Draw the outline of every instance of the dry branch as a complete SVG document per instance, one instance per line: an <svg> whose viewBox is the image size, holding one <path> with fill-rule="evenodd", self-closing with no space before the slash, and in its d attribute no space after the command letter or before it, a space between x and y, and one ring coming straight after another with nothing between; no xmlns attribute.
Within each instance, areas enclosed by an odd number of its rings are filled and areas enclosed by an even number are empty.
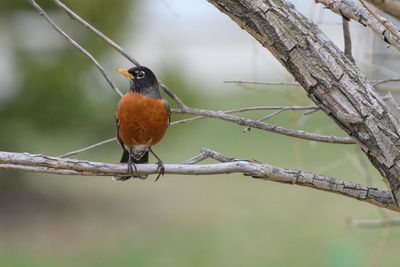
<svg viewBox="0 0 400 267"><path fill-rule="evenodd" d="M393 226L399 226L400 224L400 218L390 218L388 219L372 220L368 220L352 219L348 222L353 226L354 226L366 228L377 228Z"/></svg>
<svg viewBox="0 0 400 267"><path fill-rule="evenodd" d="M343 31L344 39L344 53L354 65L355 61L352 54L352 46L350 29L349 25L349 21L346 17L342 16Z"/></svg>
<svg viewBox="0 0 400 267"><path fill-rule="evenodd" d="M282 127L275 124L262 122L224 113L223 111L215 111L192 108L185 106L180 109L175 111L175 113L186 114L198 115L200 116L219 119L237 124L243 126L269 131L280 134L307 140L329 143L348 144L354 144L355 142L352 138L348 137L327 136L296 130L291 129Z"/></svg>
<svg viewBox="0 0 400 267"><path fill-rule="evenodd" d="M382 11L391 15L399 20L400 20L400 0L366 0L376 6L378 8L382 10Z"/></svg>
<svg viewBox="0 0 400 267"><path fill-rule="evenodd" d="M354 20L362 24L362 25L370 27L381 39L388 43L392 45L400 51L400 40L389 31L388 31L386 27L371 14L368 10L363 7L357 6L353 1L347 0L315 0L315 2L320 3L324 5L331 10L336 13L340 15ZM391 22L386 19L387 18L380 17L381 20L384 21L387 26L391 28L394 32L398 33L400 29Z"/></svg>
<svg viewBox="0 0 400 267"><path fill-rule="evenodd" d="M120 96L122 96L122 94L117 87L106 73L104 69L96 59L87 51L82 47L67 34L52 20L51 19L45 11L33 0L28 0L34 8L38 10L40 15L44 17L47 22L71 44L86 56L92 61L103 76L112 89Z"/></svg>
<svg viewBox="0 0 400 267"><path fill-rule="evenodd" d="M322 33L318 27L296 10L294 6L282 0L208 0L222 12L226 14L241 27L248 32L274 55L302 86L312 100L350 136L356 139L361 148L389 185L396 203L400 207L400 145L398 141L400 137L400 125L398 121L388 108L382 99L355 65ZM355 11L349 7L350 11L343 10L342 15L351 18ZM348 1L327 1L331 9L334 2L344 3ZM358 19L365 22L365 18L358 13ZM382 31L386 39L391 33ZM343 8L341 4L336 8ZM372 15L366 13L367 17Z"/></svg>
<svg viewBox="0 0 400 267"><path fill-rule="evenodd" d="M217 152L206 149L202 149L201 159L209 157L222 161L222 163L198 165L180 164L164 164L166 174L177 174L200 175L241 173L254 178L282 183L299 185L342 195L388 209L395 210L396 208L389 192L372 187L356 184L322 175L315 174L307 171L280 168L259 162L229 158ZM67 175L98 176L121 176L130 174L128 169L127 164L113 163L93 162L73 159L52 157L35 154L22 153L0 152L0 169L9 169L33 172ZM136 164L138 174L155 174L157 171L157 164Z"/></svg>

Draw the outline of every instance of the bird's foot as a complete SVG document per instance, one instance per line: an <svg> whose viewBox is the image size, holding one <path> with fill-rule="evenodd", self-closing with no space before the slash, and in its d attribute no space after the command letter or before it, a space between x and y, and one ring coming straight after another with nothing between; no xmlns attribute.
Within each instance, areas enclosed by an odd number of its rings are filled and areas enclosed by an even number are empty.
<svg viewBox="0 0 400 267"><path fill-rule="evenodd" d="M158 165L156 171L157 173L158 171L158 175L155 180L156 181L161 177L159 176L163 176L165 172L165 168L163 162L160 160L158 160L157 165Z"/></svg>
<svg viewBox="0 0 400 267"><path fill-rule="evenodd" d="M135 173L137 173L137 168L135 164L136 163L133 163L130 159L128 162L128 169L131 173L133 178L134 176L135 178Z"/></svg>

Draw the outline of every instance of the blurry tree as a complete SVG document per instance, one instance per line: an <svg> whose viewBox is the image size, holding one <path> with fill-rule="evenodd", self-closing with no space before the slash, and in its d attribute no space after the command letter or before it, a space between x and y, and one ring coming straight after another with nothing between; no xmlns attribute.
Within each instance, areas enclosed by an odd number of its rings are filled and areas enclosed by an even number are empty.
<svg viewBox="0 0 400 267"><path fill-rule="evenodd" d="M43 34L48 28L40 26L46 23L42 19L27 1L1 0L0 5L0 14L5 24L2 28L6 31L15 63L14 69L10 74L15 80L14 92L0 99L0 146L1 150L12 150L26 151L35 150L35 145L32 141L32 136L36 136L41 140L62 139L85 127L85 131L80 132L89 140L100 138L107 138L113 134L113 116L105 117L105 113L100 111L109 110L112 115L118 98L108 90L101 91L95 88L102 97L88 94L89 86L105 87L106 85L96 81L95 76L90 73L93 68L92 63L66 43L54 32L50 30L50 36ZM136 1L126 0L121 0L117 3L112 1L81 0L72 0L67 3L90 22L99 26L103 32L119 41L125 37L121 35L129 18L129 10L128 6L135 5ZM68 24L72 30L73 35L98 58L106 57L109 47L84 28L76 27L72 21L50 1L38 1L41 5L61 20L64 25ZM20 191L23 173L1 171L2 177L10 175L18 176L18 179L0 179L0 196L3 190L9 192L17 182ZM39 47L31 47L29 38L41 43ZM61 41L61 47L54 48L53 42ZM40 40L44 36L49 39Z"/></svg>

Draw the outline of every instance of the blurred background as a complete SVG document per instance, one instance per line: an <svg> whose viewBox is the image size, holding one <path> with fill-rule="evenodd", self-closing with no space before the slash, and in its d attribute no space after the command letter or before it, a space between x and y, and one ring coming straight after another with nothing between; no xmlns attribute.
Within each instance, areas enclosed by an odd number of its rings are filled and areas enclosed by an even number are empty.
<svg viewBox="0 0 400 267"><path fill-rule="evenodd" d="M109 177L60 176L0 170L0 266L291 266L397 266L399 228L364 229L349 226L348 219L381 219L381 213L376 207L347 198L302 187L255 180L241 175L199 176L164 176L155 184L152 179L115 182ZM292 78L277 61L248 34L205 0L152 0L86 1L71 0L65 3L73 10L123 47L142 64L147 66L189 106L218 110L264 105L312 105L301 88L284 86L242 85L223 83L228 80L271 82L292 82ZM96 143L115 136L114 114L118 98L91 62L56 33L26 1L1 0L0 8L0 151L39 153L55 156ZM296 139L254 129L244 134L242 127L218 120L207 119L170 127L164 139L154 149L166 163L178 163L198 154L203 146L233 157L253 159L281 167L303 169L365 185L370 179L375 187L385 188L380 176L356 146L348 145L332 145ZM114 70L121 67L128 68L132 65L97 37L73 21L49 1L37 1L62 28L98 59L123 92L127 91L129 83ZM358 65L371 80L393 77L399 52L386 46L367 29L351 21L354 55ZM298 111L282 113L268 121L287 127L328 135L344 136L343 132L320 111L307 116ZM339 47L343 48L341 18L309 0L294 1L297 8L316 23ZM74 158L96 161L119 162L121 147L114 142L80 154ZM267 112L246 113L247 118L258 119L265 116ZM173 115L172 121L186 117Z"/></svg>

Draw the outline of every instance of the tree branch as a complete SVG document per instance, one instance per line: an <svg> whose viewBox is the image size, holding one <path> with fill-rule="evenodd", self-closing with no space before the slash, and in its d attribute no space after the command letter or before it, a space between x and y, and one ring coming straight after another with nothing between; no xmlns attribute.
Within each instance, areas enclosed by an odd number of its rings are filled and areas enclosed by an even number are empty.
<svg viewBox="0 0 400 267"><path fill-rule="evenodd" d="M392 210L396 210L394 203L390 196L390 193L376 188L357 184L305 171L290 169L285 169L254 161L242 160L229 158L217 152L206 149L202 149L202 153L207 155L202 158L211 157L225 162L214 164L195 165L181 164L164 164L166 174L206 175L215 174L242 173L248 176L259 179L282 183L299 185L329 192L335 193ZM103 176L121 176L130 174L127 164L113 163L94 162L72 159L52 157L43 155L23 153L0 152L0 169L9 169L43 173L48 173L64 175ZM155 174L157 171L157 164L136 164L138 174Z"/></svg>
<svg viewBox="0 0 400 267"><path fill-rule="evenodd" d="M400 40L394 35L378 20L366 9L358 6L352 1L348 0L315 0L315 2L320 3L324 5L331 10L336 13L340 15L354 20L362 24L362 25L370 27L381 39L388 43L392 45L400 51ZM378 16L385 24L395 32L399 33L399 28L397 27L391 22L384 18Z"/></svg>
<svg viewBox="0 0 400 267"><path fill-rule="evenodd" d="M237 124L242 126L246 126L251 128L255 128L272 132L288 136L309 140L314 141L329 143L348 144L354 144L355 142L351 137L347 137L327 136L296 130L285 128L274 124L257 121L233 115L227 114L222 111L215 111L186 107L173 111L176 113L181 114L188 114L197 115L205 117L214 118L219 119Z"/></svg>
<svg viewBox="0 0 400 267"><path fill-rule="evenodd" d="M371 220L370 220L350 219L349 223L353 226L368 228L386 227L393 226L399 226L400 224L400 218L388 218L390 219Z"/></svg>
<svg viewBox="0 0 400 267"><path fill-rule="evenodd" d="M400 124L398 120L360 71L320 30L317 26L297 11L294 6L282 0L208 0L222 12L226 14L241 27L248 32L274 55L302 86L312 100L350 136L356 139L361 148L389 185L397 206L400 206L400 145L398 141L400 137ZM338 8L344 16L351 18L355 15L354 5L342 10L343 6L336 3L347 3L348 1L317 0L328 3L330 8ZM368 22L365 17L370 18L371 14L365 14L357 7L358 21ZM391 38L395 44L400 41L383 29L382 33L387 39Z"/></svg>
<svg viewBox="0 0 400 267"><path fill-rule="evenodd" d="M113 89L121 98L123 94L121 93L117 87L106 73L104 69L98 61L87 51L82 47L67 34L53 21L51 19L45 11L33 0L28 0L34 8L38 10L41 16L43 16L47 22L71 44L86 56L92 61L103 76L112 89Z"/></svg>
<svg viewBox="0 0 400 267"><path fill-rule="evenodd" d="M349 59L352 63L355 63L355 61L352 55L352 49L351 36L349 24L349 20L346 17L342 16L342 21L344 40L344 53Z"/></svg>
<svg viewBox="0 0 400 267"><path fill-rule="evenodd" d="M373 10L369 8L363 0L359 0L360 2L368 11L369 12L389 31L398 39L400 40L400 36L389 26L388 26L386 22L377 15Z"/></svg>
<svg viewBox="0 0 400 267"><path fill-rule="evenodd" d="M400 0L366 0L371 3L384 12L389 14L394 17L400 20Z"/></svg>
<svg viewBox="0 0 400 267"><path fill-rule="evenodd" d="M86 21L79 16L60 1L58 0L53 0L54 3L60 8L68 14L71 18L79 23L94 33L99 37L102 39L121 54L135 65L139 67L140 64L137 60L132 57L121 47L116 43Z"/></svg>
<svg viewBox="0 0 400 267"><path fill-rule="evenodd" d="M251 81L231 80L227 80L223 82L226 83L232 83L240 85L243 84L257 85L274 86L291 86L300 87L301 85L297 83L285 82L259 82Z"/></svg>

